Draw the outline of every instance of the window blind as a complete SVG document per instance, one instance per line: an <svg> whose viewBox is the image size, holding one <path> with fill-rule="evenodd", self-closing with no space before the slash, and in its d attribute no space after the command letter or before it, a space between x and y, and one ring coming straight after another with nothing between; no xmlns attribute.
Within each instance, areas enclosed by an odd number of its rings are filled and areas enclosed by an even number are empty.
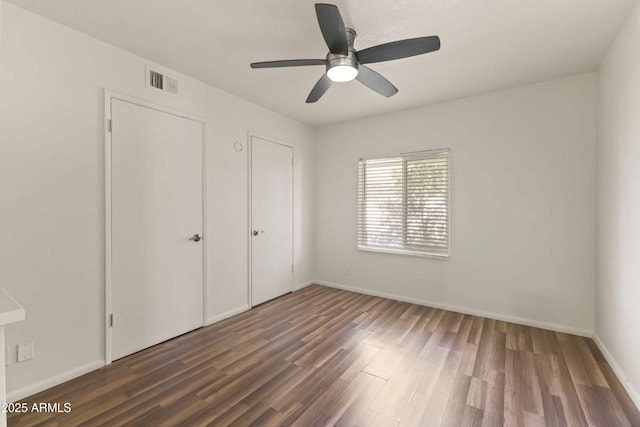
<svg viewBox="0 0 640 427"><path fill-rule="evenodd" d="M449 213L450 161L449 150L437 150L380 158L360 159L358 170L358 249L423 255L432 255L445 257L449 255Z"/></svg>

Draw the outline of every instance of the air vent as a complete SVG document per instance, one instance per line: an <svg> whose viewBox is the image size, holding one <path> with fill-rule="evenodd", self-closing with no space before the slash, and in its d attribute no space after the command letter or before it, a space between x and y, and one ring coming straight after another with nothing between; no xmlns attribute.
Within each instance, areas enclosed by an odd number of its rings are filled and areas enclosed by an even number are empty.
<svg viewBox="0 0 640 427"><path fill-rule="evenodd" d="M147 68L148 76L147 84L149 87L153 87L163 91L168 92L174 94L178 94L178 83L177 79L173 78L161 73L154 70Z"/></svg>
<svg viewBox="0 0 640 427"><path fill-rule="evenodd" d="M149 73L150 75L150 80L149 82L151 87L154 87L163 90L163 82L164 78L163 74L157 72L152 70L151 69Z"/></svg>
<svg viewBox="0 0 640 427"><path fill-rule="evenodd" d="M166 76L164 76L164 90L171 93L176 94L178 93L178 82L176 79Z"/></svg>

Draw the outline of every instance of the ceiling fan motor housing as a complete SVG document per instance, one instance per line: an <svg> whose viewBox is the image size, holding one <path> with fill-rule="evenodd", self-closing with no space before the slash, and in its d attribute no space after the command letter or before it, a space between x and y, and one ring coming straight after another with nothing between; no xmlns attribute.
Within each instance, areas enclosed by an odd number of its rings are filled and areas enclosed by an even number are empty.
<svg viewBox="0 0 640 427"><path fill-rule="evenodd" d="M346 55L340 54L336 54L329 52L326 58L326 68L327 72L331 69L335 67L341 66L346 67L350 67L356 70L359 69L357 56L354 48L354 44L355 38L357 34L356 31L350 28L346 28L346 32L348 44L348 51Z"/></svg>
<svg viewBox="0 0 640 427"><path fill-rule="evenodd" d="M329 53L327 56L327 62L326 67L327 71L332 68L338 66L348 66L353 68L358 69L358 62L355 53L349 49L348 55L335 54Z"/></svg>

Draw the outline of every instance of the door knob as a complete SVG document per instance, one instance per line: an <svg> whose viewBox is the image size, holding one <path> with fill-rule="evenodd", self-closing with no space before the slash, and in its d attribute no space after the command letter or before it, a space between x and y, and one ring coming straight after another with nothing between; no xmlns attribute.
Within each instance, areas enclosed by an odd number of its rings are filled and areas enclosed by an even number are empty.
<svg viewBox="0 0 640 427"><path fill-rule="evenodd" d="M202 239L200 235L198 234L194 234L193 236L188 239L191 240L195 242L199 242Z"/></svg>
<svg viewBox="0 0 640 427"><path fill-rule="evenodd" d="M253 236L258 236L259 234L263 234L266 232L263 230L259 230L261 231L255 230L253 230Z"/></svg>

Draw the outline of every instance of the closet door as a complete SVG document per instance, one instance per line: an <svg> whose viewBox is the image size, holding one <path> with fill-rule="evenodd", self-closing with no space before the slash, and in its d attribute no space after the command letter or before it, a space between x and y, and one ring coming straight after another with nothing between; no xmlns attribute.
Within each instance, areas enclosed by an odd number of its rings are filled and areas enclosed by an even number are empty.
<svg viewBox="0 0 640 427"><path fill-rule="evenodd" d="M252 137L251 158L251 267L251 302L253 306L292 291L293 265L293 148L256 137Z"/></svg>
<svg viewBox="0 0 640 427"><path fill-rule="evenodd" d="M111 218L111 295L113 319L112 334L112 360L117 359L197 328L203 326L203 199L203 127L199 122L124 101L112 99L111 104L112 129L111 134Z"/></svg>

